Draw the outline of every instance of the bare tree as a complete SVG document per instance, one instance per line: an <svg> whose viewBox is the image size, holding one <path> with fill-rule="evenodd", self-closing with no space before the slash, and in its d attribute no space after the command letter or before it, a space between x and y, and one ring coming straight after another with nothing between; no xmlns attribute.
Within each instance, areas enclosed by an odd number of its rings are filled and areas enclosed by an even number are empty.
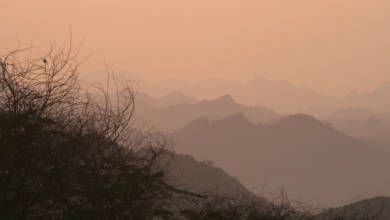
<svg viewBox="0 0 390 220"><path fill-rule="evenodd" d="M162 200L170 197L173 190L165 182L165 172L160 163L167 154L166 148L169 143L165 137L158 132L142 131L131 126L134 109L134 92L129 83L117 80L112 74L108 73L109 79L106 86L91 86L87 89L81 88L78 79L78 70L77 53L72 53L72 47L66 48L52 48L45 56L33 58L29 56L31 49L22 49L13 51L0 58L0 217L12 219L30 219L41 218L45 219L78 218L111 219L149 219L153 217L167 215L168 211L161 204Z"/></svg>

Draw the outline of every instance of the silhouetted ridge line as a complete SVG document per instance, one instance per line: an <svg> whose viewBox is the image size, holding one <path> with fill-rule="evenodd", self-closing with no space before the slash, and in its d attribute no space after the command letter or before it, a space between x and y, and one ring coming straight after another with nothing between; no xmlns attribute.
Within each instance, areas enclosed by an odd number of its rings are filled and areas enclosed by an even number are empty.
<svg viewBox="0 0 390 220"><path fill-rule="evenodd" d="M280 120L273 124L276 126L276 125L281 126L287 126L287 127L291 126L295 126L299 125L300 127L298 128L304 128L309 126L324 127L329 127L322 122L318 120L314 117L310 115L304 114L295 114L286 117Z"/></svg>
<svg viewBox="0 0 390 220"><path fill-rule="evenodd" d="M137 118L143 120L160 129L182 129L185 125L198 118L203 117L215 120L224 118L239 113L243 113L248 120L255 123L263 123L275 120L281 117L279 114L270 109L259 106L246 106L238 103L229 95L224 95L224 96L211 100L203 100L199 102L191 104L185 103L174 105L164 108L159 108L141 103L136 110L136 114Z"/></svg>
<svg viewBox="0 0 390 220"><path fill-rule="evenodd" d="M255 124L249 121L241 114L236 114L217 120L204 120L204 123L199 123L186 127L177 134L178 145L176 149L180 152L193 155L195 159L213 161L229 173L237 177L250 189L264 183L272 187L284 185L292 198L315 201L320 198L322 203L331 203L339 201L346 201L354 196L360 196L363 192L369 196L388 195L390 189L388 185L384 184L390 181L390 177L385 174L390 164L390 154L382 150L374 148L362 141L347 135L320 121L309 115L301 114L292 115L273 123L265 124Z"/></svg>

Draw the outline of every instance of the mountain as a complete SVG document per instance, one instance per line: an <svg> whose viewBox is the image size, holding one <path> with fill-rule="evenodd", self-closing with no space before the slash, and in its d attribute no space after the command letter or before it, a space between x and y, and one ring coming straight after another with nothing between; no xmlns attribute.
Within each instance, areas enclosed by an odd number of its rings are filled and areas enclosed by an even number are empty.
<svg viewBox="0 0 390 220"><path fill-rule="evenodd" d="M390 95L390 82L386 82L381 86L371 91L364 93L358 93L352 94L348 96L344 99L343 98L342 103L339 103L340 107L353 106L363 106L371 109L375 111L376 112L389 112L390 110L390 103L389 99Z"/></svg>
<svg viewBox="0 0 390 220"><path fill-rule="evenodd" d="M179 80L169 79L157 82L152 82L144 80L131 73L122 71L118 73L129 78L136 84L140 91L151 95L155 97L163 97L167 96L169 101L161 101L166 108L166 103L175 104L179 104L178 99L181 102L193 103L189 97L194 97L195 100L210 99L215 99L225 94L229 94L236 100L241 103L248 105L255 105L266 106L282 113L303 113L312 114L321 117L326 117L331 113L341 109L355 108L356 106L369 109L375 113L390 112L390 103L388 98L390 95L390 82L385 83L377 88L364 93L352 92L348 95L344 96L329 96L322 94L307 86L298 86L284 80L277 81L258 76L247 82L243 82L231 80L215 79L204 80L197 82L190 82L183 80ZM89 76L97 81L102 82L106 79L106 75L100 71L89 75ZM87 75L83 77L88 79Z"/></svg>
<svg viewBox="0 0 390 220"><path fill-rule="evenodd" d="M377 114L366 108L348 108L336 112L328 116L325 120L329 121L335 128L351 136L359 138L373 145L381 148L390 150L390 113L385 113Z"/></svg>
<svg viewBox="0 0 390 220"><path fill-rule="evenodd" d="M390 92L390 82L383 83L381 86L370 91L362 93L356 92L352 92L348 95L344 96L329 96L322 94L307 86L298 86L285 80L275 81L277 80L270 80L261 76L258 76L247 82L242 82L230 80L212 79L195 82L189 82L181 80L167 80L160 82L153 83L145 81L140 81L140 87L143 91L153 95L168 94L177 91L179 91L199 99L220 97L224 94L230 94L235 100L248 105L254 104L268 107L283 113L296 113L298 112L312 114L320 116L325 116L340 109L353 108L357 106L370 109L375 113L386 112L390 112L390 104L389 100Z"/></svg>
<svg viewBox="0 0 390 220"><path fill-rule="evenodd" d="M199 99L214 99L225 94L231 94L232 97L242 103L249 105L257 105L266 106L281 112L307 112L315 109L315 111L323 111L324 103L328 102L331 98L316 92L310 88L301 86L296 86L287 81L273 81L259 76L248 82L242 82L230 80L214 79L205 80L197 82L190 82L179 80L166 80L161 82L155 83L144 81L140 81L142 91L155 95L171 93L175 91L180 91L186 94L188 94ZM321 109L316 107L321 106Z"/></svg>
<svg viewBox="0 0 390 220"><path fill-rule="evenodd" d="M331 208L321 213L316 216L318 220L326 220L341 219L336 216L345 216L348 218L341 218L344 219L365 219L369 220L373 219L378 220L386 220L390 219L390 197L385 197L381 196L350 203L352 204L345 205L341 207L335 208Z"/></svg>
<svg viewBox="0 0 390 220"><path fill-rule="evenodd" d="M302 112L315 113L324 111L324 109L315 109L319 106L326 106L327 103L334 99L334 97L328 97L319 93L308 87L302 86L296 86L285 80L279 81L273 81L259 76L245 84L244 84L239 93L232 93L236 98L244 103L257 103L275 109L280 112L291 113Z"/></svg>
<svg viewBox="0 0 390 220"><path fill-rule="evenodd" d="M144 121L162 130L171 129L182 129L186 124L199 117L206 117L212 119L216 119L225 117L229 115L241 112L253 122L266 122L274 120L282 116L270 109L258 106L246 106L235 102L230 95L224 95L224 96L211 100L203 100L194 104L186 103L182 103L175 105L171 105L167 107L156 107L142 103L136 105L136 118L141 121Z"/></svg>
<svg viewBox="0 0 390 220"><path fill-rule="evenodd" d="M344 120L362 120L367 119L375 115L375 113L371 110L369 108L361 107L351 107L343 109L342 109L335 112L326 117L336 121L337 119Z"/></svg>
<svg viewBox="0 0 390 220"><path fill-rule="evenodd" d="M180 189L196 193L203 193L215 195L216 193L227 196L235 196L239 195L248 197L253 196L237 179L230 176L222 169L212 165L212 162L208 161L201 162L194 159L189 155L173 154L168 167L171 184Z"/></svg>
<svg viewBox="0 0 390 220"><path fill-rule="evenodd" d="M327 112L336 112L343 113L345 117L348 112L355 114L359 111L364 114L361 116L366 116L372 113L375 114L386 112L390 112L390 103L389 99L390 93L390 82L385 82L379 87L367 92L362 93L356 92L352 92L348 95L343 97L334 97L330 99L330 101L322 103L319 107L326 109ZM321 116L325 116L323 113Z"/></svg>
<svg viewBox="0 0 390 220"><path fill-rule="evenodd" d="M311 116L300 114L288 116L274 123L262 124L256 124L248 120L244 114L236 114L219 120L211 120L204 118L198 119L189 124L176 135L177 141L176 151L193 155L196 159L213 161L220 167L239 179L247 188L252 189L261 185L265 185L269 187L285 187L291 198L312 202L318 201L322 204L334 204L341 201L348 201L359 196L390 195L390 177L387 173L390 166L390 153L372 147L364 142L336 130L327 124L320 121Z"/></svg>
<svg viewBox="0 0 390 220"><path fill-rule="evenodd" d="M161 108L167 107L172 105L176 105L182 103L194 104L194 103L198 102L198 101L190 96L183 94L185 93L178 92L168 93L167 95L156 98L149 95L145 93L138 93L136 97L136 104L140 104L141 103L145 105L149 105L155 107L163 107Z"/></svg>

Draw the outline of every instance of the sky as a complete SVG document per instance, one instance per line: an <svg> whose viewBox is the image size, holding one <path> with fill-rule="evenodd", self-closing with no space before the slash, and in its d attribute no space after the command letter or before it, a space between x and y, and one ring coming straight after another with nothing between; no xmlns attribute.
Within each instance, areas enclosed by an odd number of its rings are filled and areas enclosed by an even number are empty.
<svg viewBox="0 0 390 220"><path fill-rule="evenodd" d="M109 64L115 71L128 71L143 79L154 81L169 79L177 79L196 81L212 78L247 81L257 76L262 76L272 80L287 80L295 84L308 86L324 94L333 95L345 94L352 90L366 91L379 86L390 78L390 1L386 0L369 1L365 0L329 0L323 1L301 0L289 1L275 0L269 1L255 0L72 0L0 0L0 17L2 29L0 36L0 53L12 49L19 45L23 46L30 45L45 49L53 40L57 44L67 43L71 28L74 45L82 43L81 58L91 55L82 67L82 72L92 72L104 69L104 63Z"/></svg>

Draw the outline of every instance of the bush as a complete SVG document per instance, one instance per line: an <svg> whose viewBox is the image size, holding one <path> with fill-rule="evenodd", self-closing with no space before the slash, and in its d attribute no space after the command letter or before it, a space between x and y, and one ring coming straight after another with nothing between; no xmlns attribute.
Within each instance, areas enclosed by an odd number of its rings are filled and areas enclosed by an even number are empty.
<svg viewBox="0 0 390 220"><path fill-rule="evenodd" d="M133 128L131 124L134 108L134 92L128 84L111 77L113 87L90 86L87 91L80 88L78 77L78 64L75 56L70 49L52 50L44 57L20 59L30 50L16 50L0 58L0 217L14 219L59 219L63 218L114 219L149 219L155 216L166 215L167 209L160 204L174 192L165 182L165 172L160 161L169 155L165 149L168 144L166 137L155 132L146 132Z"/></svg>

